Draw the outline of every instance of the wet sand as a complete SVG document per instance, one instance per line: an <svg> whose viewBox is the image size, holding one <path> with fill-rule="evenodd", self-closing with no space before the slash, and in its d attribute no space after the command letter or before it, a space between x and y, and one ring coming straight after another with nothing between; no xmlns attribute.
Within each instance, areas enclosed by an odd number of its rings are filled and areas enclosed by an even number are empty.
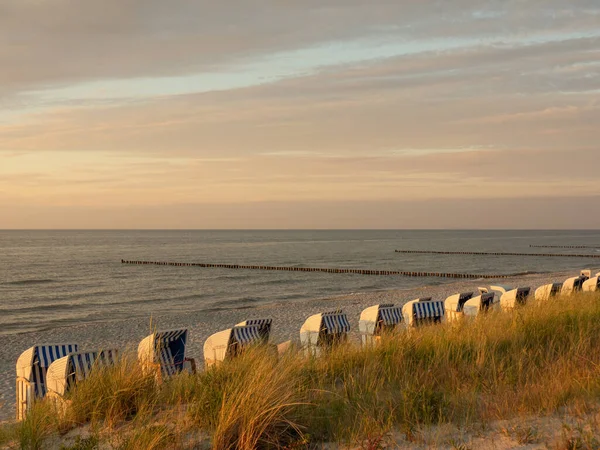
<svg viewBox="0 0 600 450"><path fill-rule="evenodd" d="M190 332L188 350L188 356L195 358L201 368L203 358L202 349L204 342L211 334L230 327L243 320L254 318L273 318L272 342L277 343L291 339L298 340L300 327L309 315L332 309L341 308L347 313L352 327L351 336L358 340L358 321L360 313L366 307L381 303L403 304L418 297L429 297L442 300L455 293L477 291L477 287L491 284L499 284L511 286L529 286L533 288L577 275L578 271L527 275L501 280L497 283L492 280L462 280L458 282L432 286L424 286L411 289L353 293L327 298L307 300L303 303L274 304L261 307L160 316L151 318L138 318L65 327L42 331L3 336L0 348L0 420L11 420L14 416L15 388L15 362L22 352L35 344L54 343L78 343L81 350L92 350L100 348L118 348L122 350L135 350L139 341L150 333L152 329L188 328Z"/></svg>

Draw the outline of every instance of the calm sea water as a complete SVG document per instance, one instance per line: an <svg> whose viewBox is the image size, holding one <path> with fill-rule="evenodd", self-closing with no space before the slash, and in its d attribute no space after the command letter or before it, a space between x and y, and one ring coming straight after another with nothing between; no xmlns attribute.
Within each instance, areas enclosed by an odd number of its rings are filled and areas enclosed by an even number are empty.
<svg viewBox="0 0 600 450"><path fill-rule="evenodd" d="M595 250L530 249L529 245L600 245L600 231L0 231L0 334L10 334L78 323L191 311L252 307L273 302L296 303L307 299L361 291L413 287L419 285L444 283L452 280L429 278L381 277L346 274L331 274L214 269L191 267L137 266L121 265L120 259L136 259L226 263L476 273L513 273L561 271L600 266L599 259L397 254L393 249L573 253L599 253Z"/></svg>

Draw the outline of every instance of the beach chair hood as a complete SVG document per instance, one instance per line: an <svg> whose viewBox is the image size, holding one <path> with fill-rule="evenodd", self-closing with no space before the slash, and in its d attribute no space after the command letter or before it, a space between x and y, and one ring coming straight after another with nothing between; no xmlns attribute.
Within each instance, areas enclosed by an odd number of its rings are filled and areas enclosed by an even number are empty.
<svg viewBox="0 0 600 450"><path fill-rule="evenodd" d="M236 327L247 326L258 326L259 330L261 336L265 342L268 342L270 335L272 323L272 319L268 318L266 319L254 319L246 320L237 324L236 323Z"/></svg>

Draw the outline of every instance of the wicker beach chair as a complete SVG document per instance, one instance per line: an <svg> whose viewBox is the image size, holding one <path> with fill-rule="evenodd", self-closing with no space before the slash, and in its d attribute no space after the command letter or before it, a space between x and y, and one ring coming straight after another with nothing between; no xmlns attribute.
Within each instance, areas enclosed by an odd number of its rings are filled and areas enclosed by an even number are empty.
<svg viewBox="0 0 600 450"><path fill-rule="evenodd" d="M116 364L119 350L113 349L84 352L75 352L54 361L47 370L47 395L55 400L63 397L79 382L84 381L96 368L111 366Z"/></svg>
<svg viewBox="0 0 600 450"><path fill-rule="evenodd" d="M434 301L429 297L425 298L421 298L410 301L403 306L402 311L403 317L407 328L413 328L431 324L441 323L445 314L444 301Z"/></svg>
<svg viewBox="0 0 600 450"><path fill-rule="evenodd" d="M208 338L204 344L204 358L206 367L212 366L234 357L238 355L251 346L256 345L267 344L269 336L265 334L265 324L257 324L255 325L241 325L215 333ZM268 328L270 332L270 322Z"/></svg>
<svg viewBox="0 0 600 450"><path fill-rule="evenodd" d="M49 366L56 360L78 350L78 345L71 343L69 344L54 344L36 345L23 352L18 359L16 365L16 419L19 421L24 419L27 412L36 400L45 397L47 390L46 385L46 377Z"/></svg>
<svg viewBox="0 0 600 450"><path fill-rule="evenodd" d="M551 283L549 284L543 285L537 288L535 291L534 297L536 301L541 302L548 301L548 300L561 294L562 286L563 288L563 283Z"/></svg>
<svg viewBox="0 0 600 450"><path fill-rule="evenodd" d="M598 273L597 275L585 281L582 286L582 291L587 292L595 292L600 290L600 276Z"/></svg>
<svg viewBox="0 0 600 450"><path fill-rule="evenodd" d="M472 299L474 294L473 292L467 292L463 293L458 293L447 297L444 303L445 311L445 316L447 321L452 322L460 320L464 317L463 309L465 304L468 300Z"/></svg>
<svg viewBox="0 0 600 450"><path fill-rule="evenodd" d="M381 336L386 333L393 332L402 321L402 312L401 307L390 304L379 304L367 308L362 311L359 321L359 331L361 335L361 341L363 345L373 344L381 340Z"/></svg>
<svg viewBox="0 0 600 450"><path fill-rule="evenodd" d="M346 315L340 310L336 310L328 312L316 314L309 317L302 326L300 330L300 342L305 351L310 354L317 355L323 350L331 348L337 344L342 343L347 341L347 334L350 330L350 324Z"/></svg>
<svg viewBox="0 0 600 450"><path fill-rule="evenodd" d="M174 329L172 330L158 331L148 336L142 340L138 346L138 359L144 370L155 370L158 376L162 378L168 378L185 370L194 373L196 372L196 364L194 359L186 357L186 349L188 337L188 329Z"/></svg>

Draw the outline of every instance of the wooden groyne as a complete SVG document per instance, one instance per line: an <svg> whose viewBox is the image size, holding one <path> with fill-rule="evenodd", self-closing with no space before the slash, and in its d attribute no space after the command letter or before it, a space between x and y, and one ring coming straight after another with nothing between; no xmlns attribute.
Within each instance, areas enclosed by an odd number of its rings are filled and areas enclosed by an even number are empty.
<svg viewBox="0 0 600 450"><path fill-rule="evenodd" d="M144 265L150 265L211 268L234 269L277 271L304 272L316 272L340 274L356 274L365 275L388 276L425 277L455 278L460 279L476 279L487 278L494 279L509 278L515 275L499 274L494 275L486 274L443 273L433 272L403 271L384 270L340 268L326 268L304 267L251 265L233 264L193 263L165 261L150 261L128 260L121 259L121 264Z"/></svg>
<svg viewBox="0 0 600 450"><path fill-rule="evenodd" d="M558 257L581 258L600 258L600 254L567 254L545 253L520 253L498 252L484 252L462 251L441 251L419 250L395 250L396 253L413 254L432 254L455 255L482 255L505 256L524 256L547 257Z"/></svg>
<svg viewBox="0 0 600 450"><path fill-rule="evenodd" d="M531 245L528 247L533 248L552 248L571 249L600 249L600 246L595 246L575 245Z"/></svg>

